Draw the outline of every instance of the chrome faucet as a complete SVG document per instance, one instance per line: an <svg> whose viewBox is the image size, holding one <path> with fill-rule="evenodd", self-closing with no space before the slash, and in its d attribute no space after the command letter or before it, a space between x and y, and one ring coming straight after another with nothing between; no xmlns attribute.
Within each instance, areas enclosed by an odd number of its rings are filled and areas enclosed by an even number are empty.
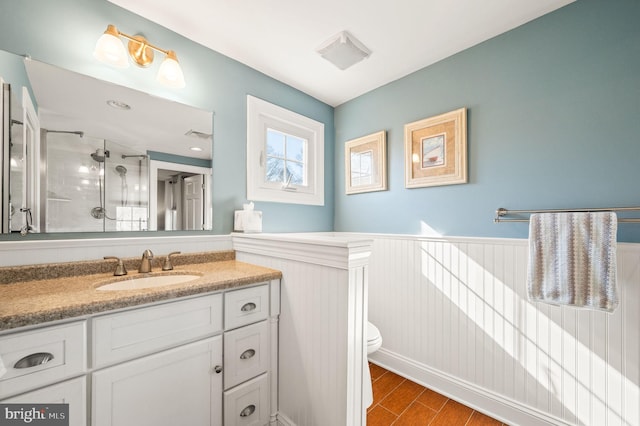
<svg viewBox="0 0 640 426"><path fill-rule="evenodd" d="M153 254L151 250L148 249L143 252L142 257L141 263L138 272L141 273L150 273L152 270L152 266Z"/></svg>

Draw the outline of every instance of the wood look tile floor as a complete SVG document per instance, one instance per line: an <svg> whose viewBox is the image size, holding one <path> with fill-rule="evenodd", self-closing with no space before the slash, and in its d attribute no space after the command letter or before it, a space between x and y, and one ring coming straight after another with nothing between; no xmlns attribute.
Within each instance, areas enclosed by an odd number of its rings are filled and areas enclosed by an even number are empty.
<svg viewBox="0 0 640 426"><path fill-rule="evenodd" d="M370 363L374 400L367 413L367 426L507 426L503 423L474 410L420 385L406 379L377 365Z"/></svg>

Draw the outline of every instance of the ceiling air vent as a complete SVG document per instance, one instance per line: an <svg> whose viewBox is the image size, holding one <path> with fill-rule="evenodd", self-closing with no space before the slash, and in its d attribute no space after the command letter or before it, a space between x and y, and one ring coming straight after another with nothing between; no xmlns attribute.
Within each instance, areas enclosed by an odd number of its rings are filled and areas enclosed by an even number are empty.
<svg viewBox="0 0 640 426"><path fill-rule="evenodd" d="M333 64L339 69L344 70L350 67L360 61L370 56L371 51L352 35L345 30L332 37L324 43L316 51L324 58Z"/></svg>

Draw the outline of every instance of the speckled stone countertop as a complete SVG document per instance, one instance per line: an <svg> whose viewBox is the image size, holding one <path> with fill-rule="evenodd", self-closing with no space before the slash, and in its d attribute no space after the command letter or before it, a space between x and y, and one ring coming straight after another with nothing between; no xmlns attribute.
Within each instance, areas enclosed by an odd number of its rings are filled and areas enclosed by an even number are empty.
<svg viewBox="0 0 640 426"><path fill-rule="evenodd" d="M280 271L236 261L234 251L172 255L174 270L166 272L161 270L161 262L155 260L152 274L141 274L137 272L140 259L123 259L129 275L118 277L113 276L116 262L112 260L101 260L0 268L0 330L4 330L102 312L186 296L232 288L282 277ZM201 276L189 282L152 288L131 290L101 291L95 288L112 282L142 277L168 274L191 274Z"/></svg>

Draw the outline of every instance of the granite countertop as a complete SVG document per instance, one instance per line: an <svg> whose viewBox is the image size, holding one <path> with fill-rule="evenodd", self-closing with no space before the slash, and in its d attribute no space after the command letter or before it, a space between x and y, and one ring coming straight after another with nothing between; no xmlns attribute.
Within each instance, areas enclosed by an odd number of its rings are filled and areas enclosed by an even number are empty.
<svg viewBox="0 0 640 426"><path fill-rule="evenodd" d="M4 330L70 318L186 296L232 288L282 277L280 271L236 261L234 251L173 255L174 270L166 272L154 261L153 273L140 275L137 270L140 259L123 259L129 275L118 277L113 276L115 261L102 260L0 268L0 330ZM100 286L111 282L142 277L169 274L188 274L201 275L197 279L183 283L144 289L107 291L95 290Z"/></svg>

